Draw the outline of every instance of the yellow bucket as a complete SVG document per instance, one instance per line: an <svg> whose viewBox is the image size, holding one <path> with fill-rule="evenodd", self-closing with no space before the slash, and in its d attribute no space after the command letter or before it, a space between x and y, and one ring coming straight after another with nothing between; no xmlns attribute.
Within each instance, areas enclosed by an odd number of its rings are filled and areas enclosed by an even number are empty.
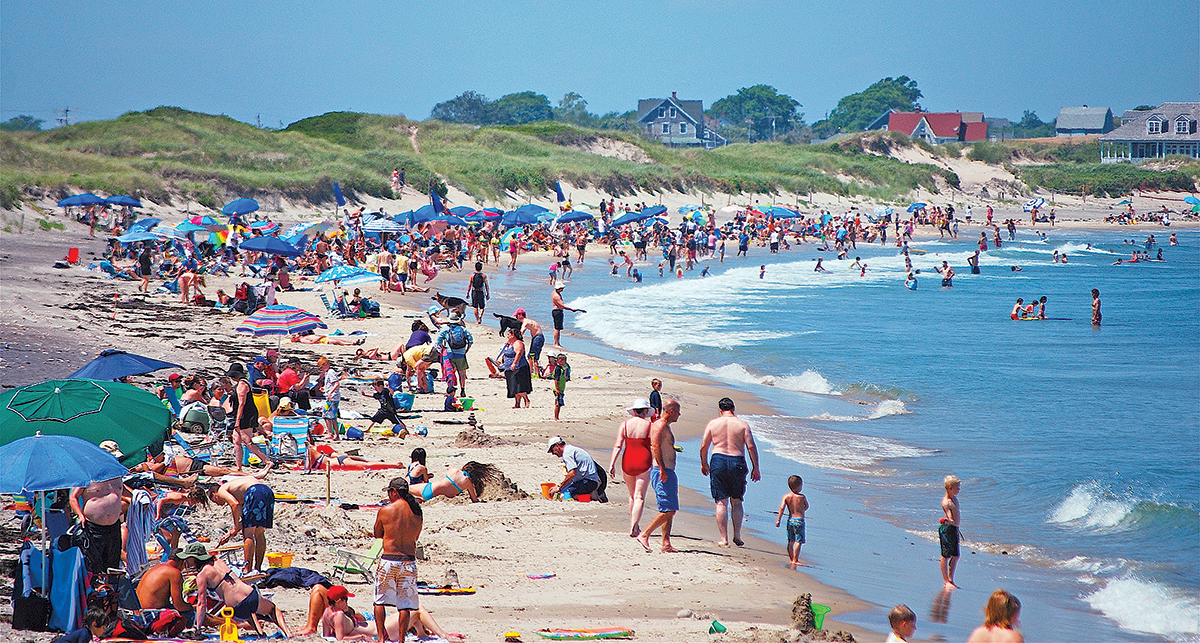
<svg viewBox="0 0 1200 643"><path fill-rule="evenodd" d="M269 552L265 554L271 568L283 568L290 567L295 554L287 552Z"/></svg>

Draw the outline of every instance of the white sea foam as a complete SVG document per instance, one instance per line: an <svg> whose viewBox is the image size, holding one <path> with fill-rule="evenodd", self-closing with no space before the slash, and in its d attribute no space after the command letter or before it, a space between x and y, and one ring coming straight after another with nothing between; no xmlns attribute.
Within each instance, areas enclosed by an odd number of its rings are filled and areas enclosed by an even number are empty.
<svg viewBox="0 0 1200 643"><path fill-rule="evenodd" d="M1134 575L1108 580L1101 588L1083 598L1092 607L1118 623L1122 628L1162 636L1175 641L1194 641L1200 633L1200 599L1193 594L1172 587L1142 579Z"/></svg>
<svg viewBox="0 0 1200 643"><path fill-rule="evenodd" d="M683 366L685 370L702 373L730 382L750 383L781 388L793 391L829 395L841 395L826 379L814 370L807 370L800 375L778 376L753 374L740 364L734 363L714 368L706 365L693 363Z"/></svg>
<svg viewBox="0 0 1200 643"><path fill-rule="evenodd" d="M824 468L857 472L876 473L880 462L895 458L912 458L933 455L934 451L909 445L890 439L805 426L798 423L799 418L776 416L749 416L745 418L750 422L757 439L771 445L770 450L779 456L808 465Z"/></svg>
<svg viewBox="0 0 1200 643"><path fill-rule="evenodd" d="M1114 528L1121 524L1137 505L1135 500L1127 498L1118 498L1104 491L1096 481L1075 485L1067 497L1052 510L1048 522L1057 524L1074 525L1094 529Z"/></svg>

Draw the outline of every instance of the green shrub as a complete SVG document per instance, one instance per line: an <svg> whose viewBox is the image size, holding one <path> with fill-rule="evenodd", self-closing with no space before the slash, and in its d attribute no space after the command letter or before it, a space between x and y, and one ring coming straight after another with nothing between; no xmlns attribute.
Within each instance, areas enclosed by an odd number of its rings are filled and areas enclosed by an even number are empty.
<svg viewBox="0 0 1200 643"><path fill-rule="evenodd" d="M994 143L986 141L980 141L973 144L968 154L969 159L983 162L994 165L1001 165L1010 161L1012 154L1009 147L999 143Z"/></svg>

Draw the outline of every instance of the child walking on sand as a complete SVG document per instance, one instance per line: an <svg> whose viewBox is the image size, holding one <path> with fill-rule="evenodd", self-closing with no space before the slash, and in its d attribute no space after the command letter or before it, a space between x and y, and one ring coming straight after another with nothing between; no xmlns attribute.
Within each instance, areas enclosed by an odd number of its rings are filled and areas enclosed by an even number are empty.
<svg viewBox="0 0 1200 643"><path fill-rule="evenodd" d="M889 623L892 631L884 643L905 643L914 635L916 627L916 617L914 612L906 605L901 604L894 607L889 614Z"/></svg>
<svg viewBox="0 0 1200 643"><path fill-rule="evenodd" d="M961 488L961 480L953 475L947 475L944 479L944 487L946 492L941 504L945 516L940 519L939 536L941 551L941 569L946 589L958 588L953 579L959 556L960 522L960 509L957 496Z"/></svg>
<svg viewBox="0 0 1200 643"><path fill-rule="evenodd" d="M554 419L558 422L561 407L565 405L565 389L568 381L570 381L570 368L567 362L567 354L561 353L556 356L556 360L553 367L552 376L554 383L555 400L554 405Z"/></svg>
<svg viewBox="0 0 1200 643"><path fill-rule="evenodd" d="M805 542L805 511L809 508L809 504L805 496L801 493L803 482L800 476L793 475L788 478L789 492L783 495L777 514L776 528L780 526L785 507L789 513L787 525L788 544L787 548L791 567L799 564L799 554L801 547Z"/></svg>

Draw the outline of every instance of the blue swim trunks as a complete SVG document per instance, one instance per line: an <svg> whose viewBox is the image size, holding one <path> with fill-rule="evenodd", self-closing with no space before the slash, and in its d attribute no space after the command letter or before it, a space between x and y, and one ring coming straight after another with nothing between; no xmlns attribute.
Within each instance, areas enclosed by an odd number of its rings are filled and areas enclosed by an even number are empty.
<svg viewBox="0 0 1200 643"><path fill-rule="evenodd" d="M273 528L273 513L275 498L273 491L270 487L264 484L255 484L247 489L244 495L242 509L242 528L258 527Z"/></svg>
<svg viewBox="0 0 1200 643"><path fill-rule="evenodd" d="M714 453L711 457L709 467L710 489L714 501L720 501L729 498L742 500L745 492L748 469L744 456L732 456Z"/></svg>
<svg viewBox="0 0 1200 643"><path fill-rule="evenodd" d="M788 543L797 542L803 544L806 542L805 535L805 521L804 517L789 517L787 523Z"/></svg>
<svg viewBox="0 0 1200 643"><path fill-rule="evenodd" d="M679 510L678 489L678 480L676 472L671 469L667 469L667 480L662 482L659 467L655 466L650 469L650 479L657 503L658 512L673 512Z"/></svg>
<svg viewBox="0 0 1200 643"><path fill-rule="evenodd" d="M545 338L543 334L540 333L531 339L529 346L528 355L529 359L536 362L540 359L541 353L545 343Z"/></svg>
<svg viewBox="0 0 1200 643"><path fill-rule="evenodd" d="M332 401L326 400L326 407L323 413L323 417L326 419L330 419L337 420L339 411L340 400Z"/></svg>

